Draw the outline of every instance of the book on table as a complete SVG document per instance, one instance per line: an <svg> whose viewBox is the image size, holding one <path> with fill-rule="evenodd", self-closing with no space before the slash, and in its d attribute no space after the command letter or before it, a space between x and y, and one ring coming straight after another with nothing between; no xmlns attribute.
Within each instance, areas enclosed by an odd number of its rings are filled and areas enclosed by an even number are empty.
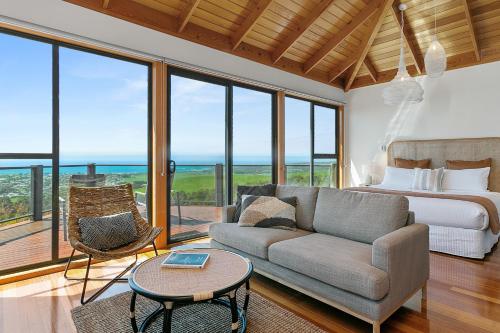
<svg viewBox="0 0 500 333"><path fill-rule="evenodd" d="M164 267L171 268L203 268L205 265L209 257L209 253L185 253L173 252L160 264Z"/></svg>

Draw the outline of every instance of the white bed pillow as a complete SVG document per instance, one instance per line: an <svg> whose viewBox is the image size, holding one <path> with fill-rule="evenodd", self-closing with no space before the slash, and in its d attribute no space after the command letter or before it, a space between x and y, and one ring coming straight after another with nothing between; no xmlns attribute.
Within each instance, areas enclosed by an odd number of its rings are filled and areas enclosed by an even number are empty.
<svg viewBox="0 0 500 333"><path fill-rule="evenodd" d="M487 191L488 185L488 179L490 171L490 166L485 168L469 169L456 170L446 169L444 173L442 186L444 190L471 191Z"/></svg>
<svg viewBox="0 0 500 333"><path fill-rule="evenodd" d="M414 170L412 169L401 168L391 167L387 166L385 170L384 178L381 185L389 187L404 189L410 189L412 186L414 174Z"/></svg>
<svg viewBox="0 0 500 333"><path fill-rule="evenodd" d="M412 190L427 190L437 192L442 192L442 182L444 174L444 168L432 169L428 169L414 168L414 175L412 185Z"/></svg>

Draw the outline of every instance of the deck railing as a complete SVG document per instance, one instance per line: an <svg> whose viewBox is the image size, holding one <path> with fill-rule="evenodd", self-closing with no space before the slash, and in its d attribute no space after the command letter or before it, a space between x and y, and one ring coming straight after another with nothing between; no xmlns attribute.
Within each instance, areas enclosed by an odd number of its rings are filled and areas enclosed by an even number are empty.
<svg viewBox="0 0 500 333"><path fill-rule="evenodd" d="M204 205L221 207L225 204L224 185L224 175L225 169L223 164L183 164L177 166L177 173L174 178L172 202L176 205ZM30 177L29 184L29 211L19 215L2 220L0 220L0 224L26 218L30 218L34 221L42 220L44 213L50 212L49 208L44 209L44 179L45 169L51 169L51 166L31 165L32 166L0 167L0 177L3 170L26 170L25 174ZM233 166L235 191L237 185L270 183L272 170L270 164L238 164ZM111 172L105 168L147 167L147 164L104 164L90 163L88 164L70 164L60 165L60 169L75 168L84 168L75 173L63 173L67 175L78 174L84 174L92 178L101 173L108 175L138 173L136 172ZM308 176L309 165L302 163L288 163L285 169L287 182L297 185L308 185ZM322 174L322 186L336 186L336 163L331 163L320 166ZM185 179L186 175L207 174L213 174L213 183L193 189L188 187L197 187ZM136 192L136 201L145 205L146 197L145 193ZM61 189L67 190L67 185L61 182ZM63 192L60 197L64 197ZM318 170L318 166L314 167Z"/></svg>

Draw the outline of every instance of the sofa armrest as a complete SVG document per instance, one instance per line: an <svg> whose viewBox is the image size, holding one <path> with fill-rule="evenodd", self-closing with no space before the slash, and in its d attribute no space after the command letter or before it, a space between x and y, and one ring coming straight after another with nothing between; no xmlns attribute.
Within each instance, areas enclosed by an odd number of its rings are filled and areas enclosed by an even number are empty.
<svg viewBox="0 0 500 333"><path fill-rule="evenodd" d="M415 224L415 213L413 211L409 211L408 214L407 221L406 225L409 226L407 225Z"/></svg>
<svg viewBox="0 0 500 333"><path fill-rule="evenodd" d="M399 295L404 298L417 289L423 287L425 283L429 278L429 229L428 225L415 223L404 227L397 230L375 240L372 249L372 265L388 273L390 284L390 288L389 293L393 295Z"/></svg>
<svg viewBox="0 0 500 333"><path fill-rule="evenodd" d="M223 223L233 223L234 213L235 215L236 209L236 205L231 205L223 207L222 222Z"/></svg>

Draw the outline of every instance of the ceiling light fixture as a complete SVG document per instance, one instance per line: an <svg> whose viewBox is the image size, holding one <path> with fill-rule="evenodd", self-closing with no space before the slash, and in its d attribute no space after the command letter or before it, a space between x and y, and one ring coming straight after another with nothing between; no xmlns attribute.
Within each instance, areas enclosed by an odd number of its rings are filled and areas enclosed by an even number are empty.
<svg viewBox="0 0 500 333"><path fill-rule="evenodd" d="M393 106L398 105L405 102L414 104L419 103L423 100L424 91L420 84L412 77L408 74L405 61L404 39L404 12L407 8L407 4L400 4L399 8L401 12L401 25L400 48L400 57L398 71L395 77L383 91L384 104Z"/></svg>
<svg viewBox="0 0 500 333"><path fill-rule="evenodd" d="M432 41L425 55L424 59L425 63L425 67L427 75L432 78L437 78L442 76L446 69L447 65L447 58L445 50L441 43L438 41L437 34L437 20L436 5L434 0L434 34L432 37Z"/></svg>

